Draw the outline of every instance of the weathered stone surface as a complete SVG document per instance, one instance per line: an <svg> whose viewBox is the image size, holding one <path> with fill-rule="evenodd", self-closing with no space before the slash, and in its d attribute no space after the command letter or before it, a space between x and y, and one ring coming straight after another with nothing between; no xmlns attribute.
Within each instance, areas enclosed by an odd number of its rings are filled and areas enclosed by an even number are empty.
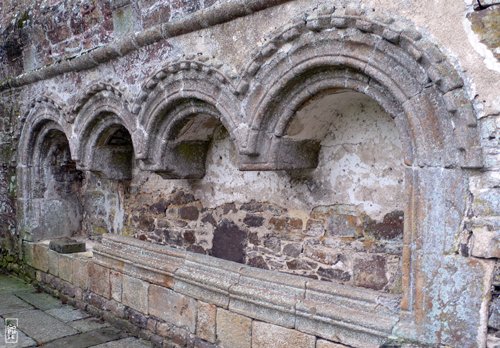
<svg viewBox="0 0 500 348"><path fill-rule="evenodd" d="M199 216L199 211L197 207L193 206L186 206L179 209L179 216L181 219L190 220L197 220Z"/></svg>
<svg viewBox="0 0 500 348"><path fill-rule="evenodd" d="M227 260L241 263L244 261L245 253L244 249L245 247L247 235L245 231L238 227L235 223L228 220L224 220L219 223L215 229L214 234L212 250L212 255Z"/></svg>
<svg viewBox="0 0 500 348"><path fill-rule="evenodd" d="M261 322L255 321L254 320L252 328L252 347L259 348L271 347L282 348L294 347L315 348L316 346L316 337L294 330L288 329L278 326Z"/></svg>
<svg viewBox="0 0 500 348"><path fill-rule="evenodd" d="M147 315L126 306L125 311L125 316L128 320L135 328L144 329L148 326L147 325L148 320Z"/></svg>
<svg viewBox="0 0 500 348"><path fill-rule="evenodd" d="M402 237L403 233L404 212L400 211L395 211L384 215L383 221L379 222L371 221L367 224L366 228L366 232L372 235L377 238L382 239L392 239Z"/></svg>
<svg viewBox="0 0 500 348"><path fill-rule="evenodd" d="M148 313L148 308L151 308L151 306L148 307L148 290L150 285L146 282L123 274L122 287L122 303L135 309L140 312L144 313Z"/></svg>
<svg viewBox="0 0 500 348"><path fill-rule="evenodd" d="M500 15L500 11L496 5L496 3L491 0L483 0L478 3L484 6L490 6L487 8L472 12L467 15L467 17L470 21L472 25L472 29L479 37L481 42L490 48L497 59L500 59L500 52L498 52L498 48L500 45L500 39L498 39L500 32L500 28L498 20L498 16Z"/></svg>
<svg viewBox="0 0 500 348"><path fill-rule="evenodd" d="M60 238L62 239L51 240L49 244L49 248L54 251L63 254L81 252L85 252L86 250L85 242L80 242L73 239L67 238Z"/></svg>
<svg viewBox="0 0 500 348"><path fill-rule="evenodd" d="M482 229L476 229L473 231L471 243L471 249L470 251L472 256L483 258L500 258L500 230L492 231L484 228Z"/></svg>
<svg viewBox="0 0 500 348"><path fill-rule="evenodd" d="M58 267L59 271L59 277L62 279L67 281L71 283L73 282L73 271L74 267L73 265L74 259L70 257L68 257L64 255L60 255L59 259L59 263Z"/></svg>
<svg viewBox="0 0 500 348"><path fill-rule="evenodd" d="M116 301L118 302L122 302L123 284L123 274L115 271L110 271L110 288L111 298ZM144 297L143 299L138 301L139 302L144 302ZM141 292L142 296L144 296L144 292ZM131 287L128 286L129 291ZM127 281L129 281L128 278L127 276Z"/></svg>
<svg viewBox="0 0 500 348"><path fill-rule="evenodd" d="M208 342L215 343L216 337L216 323L217 307L213 305L198 301L197 313L196 332L196 336Z"/></svg>
<svg viewBox="0 0 500 348"><path fill-rule="evenodd" d="M51 316L39 310L32 310L16 313L10 313L6 316L9 318L18 318L19 329L35 340L39 343L46 343L55 339L70 335L77 334L76 330Z"/></svg>
<svg viewBox="0 0 500 348"><path fill-rule="evenodd" d="M57 308L56 308L44 311L47 313L53 316L66 323L90 317L90 315L78 309L76 309L70 306L65 306Z"/></svg>
<svg viewBox="0 0 500 348"><path fill-rule="evenodd" d="M41 310L47 310L61 307L62 306L61 302L52 296L46 293L33 291L34 290L30 290L22 292L17 292L16 295L17 296L28 303Z"/></svg>
<svg viewBox="0 0 500 348"><path fill-rule="evenodd" d="M302 244L298 243L289 243L291 244L286 244L283 248L283 253L288 256L293 257L297 257L301 254L302 250Z"/></svg>
<svg viewBox="0 0 500 348"><path fill-rule="evenodd" d="M386 277L386 261L383 256L375 255L368 255L365 257L356 259L354 265L354 279L355 285L373 289L378 290L382 289L386 285L388 281Z"/></svg>
<svg viewBox="0 0 500 348"><path fill-rule="evenodd" d="M33 245L33 267L40 270L44 272L47 272L49 268L48 254L47 252L48 248L46 245L38 244L38 243Z"/></svg>
<svg viewBox="0 0 500 348"><path fill-rule="evenodd" d="M251 319L228 311L220 308L217 308L217 344L222 347L247 348L251 348L252 321Z"/></svg>
<svg viewBox="0 0 500 348"><path fill-rule="evenodd" d="M50 342L50 347L59 348L71 347L78 348L82 348L87 347L90 345L99 347L107 343L105 342L115 341L124 337L126 337L126 334L115 328L111 327L103 327L95 330L91 332L86 332L61 338Z"/></svg>
<svg viewBox="0 0 500 348"><path fill-rule="evenodd" d="M3 315L9 313L20 312L24 310L30 310L34 308L28 303L20 299L13 294L4 294L3 297L2 301L0 304L0 315Z"/></svg>
<svg viewBox="0 0 500 348"><path fill-rule="evenodd" d="M53 275L57 277L59 276L59 254L54 251L50 250L47 250L48 260L48 272Z"/></svg>
<svg viewBox="0 0 500 348"><path fill-rule="evenodd" d="M498 330L500 330L500 297L496 296L498 297L494 298L490 305L488 323L488 327Z"/></svg>
<svg viewBox="0 0 500 348"><path fill-rule="evenodd" d="M134 337L127 337L125 338L124 338L97 345L94 347L99 348L120 348L124 347L131 348L151 348L151 344L148 342L144 340Z"/></svg>
<svg viewBox="0 0 500 348"><path fill-rule="evenodd" d="M148 303L149 309L148 313L169 323L173 324L177 327L187 329L189 332L194 333L196 328L196 314L197 312L196 301L186 296L177 293L169 289L153 285L149 285Z"/></svg>
<svg viewBox="0 0 500 348"><path fill-rule="evenodd" d="M253 257L248 259L247 264L253 267L255 267L263 269L269 269L269 268L265 260L262 256L256 256L258 257Z"/></svg>
<svg viewBox="0 0 500 348"><path fill-rule="evenodd" d="M325 1L242 0L166 1L119 1L93 4L65 2L38 7L23 1L5 0L0 25L5 42L0 47L0 207L0 247L16 250L22 239L35 240L66 234L93 235L108 232L129 235L145 241L222 257L250 265L331 281L332 290L338 281L383 292L403 293L400 311L409 315L415 339L434 345L484 345L484 335L471 329L485 324L485 302L467 296L489 297L477 290L477 283L488 289L488 272L460 259L460 273L443 259L456 254L459 236L467 259L496 257L496 243L477 242L480 230L498 231L498 104L498 61L478 39L493 47L496 6L488 9L444 3L437 7L410 1L364 0L348 5L335 0L325 8ZM265 279L246 278L237 271L195 264L187 267L142 244L132 253L128 247L106 260L106 251L96 249L95 260L113 270L133 277L266 320L283 320L283 325L295 327L298 304L271 286L261 286ZM97 290L99 278L71 275L65 262L52 257L38 266L51 272L36 278L45 280L66 298L80 297L65 281L72 279L105 294L108 284ZM320 305L313 305L304 325L314 332L331 335L330 321L321 328ZM222 239L221 221L229 221L250 237ZM108 297L120 299L118 287L110 280ZM405 210L404 223L384 215ZM329 293L321 304L350 297ZM456 279L461 275L470 282L472 290L462 288ZM299 168L306 164L317 167L313 170L275 171L284 168ZM201 180L169 181L168 177L195 177ZM374 323L352 316L356 322L371 328ZM2 258L0 264L17 269L10 259ZM379 9L398 14L384 18ZM489 183L475 183L474 178L488 178ZM237 245L231 252L223 249L233 242ZM459 285L451 290L446 278ZM455 52L452 63L445 52ZM314 215L323 206L325 215ZM440 324L445 318L451 329Z"/></svg>
<svg viewBox="0 0 500 348"><path fill-rule="evenodd" d="M31 338L25 334L21 331L18 330L18 341L16 346L21 347L29 347L36 346L36 342ZM0 328L1 332L5 333L5 320L2 318L0 318Z"/></svg>
<svg viewBox="0 0 500 348"><path fill-rule="evenodd" d="M89 278L89 289L97 294L109 299L111 294L110 291L110 272L109 268L104 267L94 262L90 262L88 266Z"/></svg>
<svg viewBox="0 0 500 348"><path fill-rule="evenodd" d="M84 290L89 289L89 261L84 256L73 262L72 279L74 285Z"/></svg>
<svg viewBox="0 0 500 348"><path fill-rule="evenodd" d="M101 319L99 319L91 317L92 318L88 318L79 320L72 321L67 324L74 328L80 332L84 332L91 331L101 328L110 326L111 325L105 322Z"/></svg>
<svg viewBox="0 0 500 348"><path fill-rule="evenodd" d="M243 222L243 223L249 227L259 227L263 225L264 219L263 217L251 214L247 214L244 219Z"/></svg>
<svg viewBox="0 0 500 348"><path fill-rule="evenodd" d="M348 346L346 346L338 343L334 343L329 341L318 339L316 344L316 348L344 348Z"/></svg>

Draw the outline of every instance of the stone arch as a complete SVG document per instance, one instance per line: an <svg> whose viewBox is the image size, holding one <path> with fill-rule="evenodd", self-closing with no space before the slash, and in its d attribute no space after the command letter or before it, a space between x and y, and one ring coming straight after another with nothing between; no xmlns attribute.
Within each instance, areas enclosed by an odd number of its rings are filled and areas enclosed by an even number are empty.
<svg viewBox="0 0 500 348"><path fill-rule="evenodd" d="M135 156L134 152L135 144L140 141L136 137L136 120L128 110L125 103L121 98L121 94L116 94L115 90L101 89L86 100L85 104L80 107L77 114L74 118L73 131L71 140L76 150L74 156L82 170L88 170L102 173L109 178L118 180L131 179L132 175L132 161ZM123 144L113 144L109 142L117 132L123 135Z"/></svg>
<svg viewBox="0 0 500 348"><path fill-rule="evenodd" d="M30 105L31 108L21 131L18 150L18 163L17 174L19 183L18 190L18 206L20 210L22 238L28 240L36 240L71 236L80 232L81 224L82 209L78 194L81 187L82 173L76 169L76 164L71 157L72 150L68 138L70 126L66 121L61 106L49 98L40 98Z"/></svg>
<svg viewBox="0 0 500 348"><path fill-rule="evenodd" d="M404 146L405 176L405 197L402 283L404 291L400 307L400 322L393 330L392 335L427 342L453 342L458 337L468 337L471 346L481 334L480 304L475 304L473 309L465 305L475 291L481 291L482 268L458 254L455 243L461 231L467 204L467 188L468 173L465 169L482 168L482 156L475 114L464 90L462 79L440 50L414 29L389 20L375 20L359 15L319 14L300 20L270 38L247 65L237 88L245 91L241 109L247 109L248 137L242 145L243 169L255 170L299 169L315 167L319 146L311 141L290 139L287 135L287 128L296 111L311 97L330 89L348 89L364 93L374 99L395 119ZM452 296L450 288L441 287L452 278L455 286L466 289L461 295L464 301L450 303L445 300ZM330 332L318 328L307 328L306 332L329 338ZM441 318L450 316L454 318L444 323Z"/></svg>
<svg viewBox="0 0 500 348"><path fill-rule="evenodd" d="M279 167L280 148L305 148L296 144L289 144L282 137L289 121L298 107L313 94L329 88L347 88L362 92L377 100L395 119L405 139L405 159L408 164L453 167L481 167L481 155L478 141L475 116L462 88L463 82L458 74L445 59L444 55L431 43L423 39L418 32L410 28L402 28L395 24L387 24L362 17L321 15L296 24L282 31L270 40L247 66L240 84L248 84L249 88L243 105L248 111L250 132L244 152L251 157L249 163L262 163L261 167ZM311 163L296 163L296 167L310 167Z"/></svg>
<svg viewBox="0 0 500 348"><path fill-rule="evenodd" d="M240 130L238 126L241 120L237 95L232 83L235 77L222 69L222 65L216 62L199 58L198 60L182 60L171 64L157 72L143 87L143 91L136 101L135 111L139 113L138 118L144 132L145 139L138 153L144 169L154 171L167 178L202 178L205 172L205 160L209 141L216 127L220 124L227 129L233 141L238 142Z"/></svg>

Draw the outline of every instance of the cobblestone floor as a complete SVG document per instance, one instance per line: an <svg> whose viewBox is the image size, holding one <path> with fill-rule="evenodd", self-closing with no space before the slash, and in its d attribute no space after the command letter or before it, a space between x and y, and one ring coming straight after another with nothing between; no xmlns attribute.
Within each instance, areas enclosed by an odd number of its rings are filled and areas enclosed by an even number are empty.
<svg viewBox="0 0 500 348"><path fill-rule="evenodd" d="M38 292L30 285L12 276L0 273L0 347L10 348L19 347L33 347L42 346L46 348L84 348L88 347L101 348L120 348L124 347L137 348L143 348L152 347L149 342L133 337L122 331L113 327L100 319L94 317L83 311L61 303L61 301L45 293ZM7 335L6 325L14 321L10 319L17 319L17 343L7 343Z"/></svg>

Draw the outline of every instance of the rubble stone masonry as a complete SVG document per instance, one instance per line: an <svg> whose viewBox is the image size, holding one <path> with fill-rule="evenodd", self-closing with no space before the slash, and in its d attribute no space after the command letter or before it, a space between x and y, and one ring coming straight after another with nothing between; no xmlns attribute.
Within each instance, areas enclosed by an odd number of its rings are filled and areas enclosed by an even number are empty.
<svg viewBox="0 0 500 348"><path fill-rule="evenodd" d="M0 267L27 274L45 289L162 347L330 347L407 346L500 347L500 246L500 96L499 27L500 5L486 1L445 1L435 2L371 0L57 0L3 1L0 8ZM49 250L47 241L69 236L87 242L88 252L68 255Z"/></svg>

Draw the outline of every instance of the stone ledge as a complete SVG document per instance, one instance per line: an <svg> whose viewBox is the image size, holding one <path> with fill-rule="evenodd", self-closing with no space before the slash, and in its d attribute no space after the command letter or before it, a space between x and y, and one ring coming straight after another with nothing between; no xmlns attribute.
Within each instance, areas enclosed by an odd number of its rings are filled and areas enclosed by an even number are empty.
<svg viewBox="0 0 500 348"><path fill-rule="evenodd" d="M154 245L131 238L114 235L103 236L102 244L95 246L94 254L98 263L150 282L166 273L173 277L173 291L212 304L249 317L285 327L292 328L330 340L340 340L345 344L359 346L361 341L364 345L377 346L381 344L390 336L399 316L398 309L399 297L370 290L351 287L336 283L325 283L298 276L263 270L224 260L174 249L167 246ZM127 265L133 266L136 271L131 273ZM149 270L147 274L142 273L144 269Z"/></svg>
<svg viewBox="0 0 500 348"><path fill-rule="evenodd" d="M51 240L49 244L49 249L59 253L66 254L71 253L86 252L86 246L85 242L75 241L77 240L66 238L60 238L62 239Z"/></svg>

